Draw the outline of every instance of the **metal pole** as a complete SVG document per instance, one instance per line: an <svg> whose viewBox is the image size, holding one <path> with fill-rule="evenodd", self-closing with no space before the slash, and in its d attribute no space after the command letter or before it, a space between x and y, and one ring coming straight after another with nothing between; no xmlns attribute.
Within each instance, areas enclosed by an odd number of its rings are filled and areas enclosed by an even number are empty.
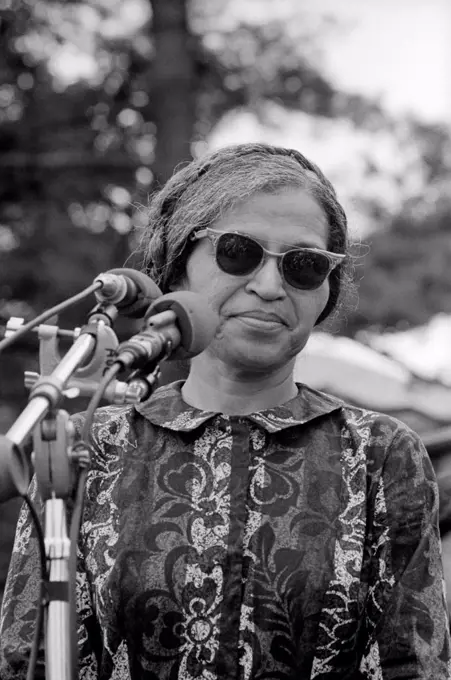
<svg viewBox="0 0 451 680"><path fill-rule="evenodd" d="M48 680L71 680L71 647L70 640L69 565L70 543L66 528L66 515L65 500L57 498L52 498L45 503L45 540L49 569L48 594L49 600L46 620L45 641L46 676Z"/></svg>
<svg viewBox="0 0 451 680"><path fill-rule="evenodd" d="M18 446L21 446L28 437L36 425L39 423L49 410L51 406L49 399L41 396L31 397L31 400L8 431L5 437ZM67 382L80 364L90 355L95 346L96 342L95 337L90 334L82 334L71 347L58 365L48 378L55 382L60 384L62 391Z"/></svg>

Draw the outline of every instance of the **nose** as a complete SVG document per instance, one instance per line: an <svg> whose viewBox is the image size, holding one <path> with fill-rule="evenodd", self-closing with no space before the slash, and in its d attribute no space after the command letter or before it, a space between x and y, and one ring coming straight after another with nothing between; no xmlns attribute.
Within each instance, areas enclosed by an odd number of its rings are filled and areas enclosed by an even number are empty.
<svg viewBox="0 0 451 680"><path fill-rule="evenodd" d="M287 294L284 286L284 282L278 264L278 259L269 255L259 269L255 271L247 283L246 288L248 292L253 292L263 299L267 301L285 298Z"/></svg>

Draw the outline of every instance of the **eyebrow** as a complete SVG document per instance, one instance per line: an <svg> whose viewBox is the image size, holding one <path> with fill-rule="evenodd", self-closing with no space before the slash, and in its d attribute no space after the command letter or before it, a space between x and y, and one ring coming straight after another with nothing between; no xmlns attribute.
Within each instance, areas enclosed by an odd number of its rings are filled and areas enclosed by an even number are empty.
<svg viewBox="0 0 451 680"><path fill-rule="evenodd" d="M310 241L300 240L302 241L297 241L293 243L288 244L286 243L281 243L282 245L286 245L290 247L299 248L305 247L306 248L311 248L324 249L324 247L316 244L314 244Z"/></svg>
<svg viewBox="0 0 451 680"><path fill-rule="evenodd" d="M323 250L327 249L327 244L326 246L320 245L311 241L305 239L289 243L275 239L271 239L274 243L285 246L291 249L296 248L306 248ZM264 241L267 243L269 242L265 239L246 233L244 234L258 241Z"/></svg>

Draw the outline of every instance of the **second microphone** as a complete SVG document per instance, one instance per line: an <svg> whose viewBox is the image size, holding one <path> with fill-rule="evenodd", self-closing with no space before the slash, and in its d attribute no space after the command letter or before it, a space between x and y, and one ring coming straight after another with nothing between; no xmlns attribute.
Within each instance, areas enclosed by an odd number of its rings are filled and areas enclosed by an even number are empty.
<svg viewBox="0 0 451 680"><path fill-rule="evenodd" d="M122 364L123 368L134 369L141 369L151 362L156 362L166 359L187 359L202 353L211 342L215 334L219 319L206 303L206 299L201 295L188 291L180 291L161 296L150 305L146 315L146 325L141 331L124 342L118 347L116 361Z"/></svg>

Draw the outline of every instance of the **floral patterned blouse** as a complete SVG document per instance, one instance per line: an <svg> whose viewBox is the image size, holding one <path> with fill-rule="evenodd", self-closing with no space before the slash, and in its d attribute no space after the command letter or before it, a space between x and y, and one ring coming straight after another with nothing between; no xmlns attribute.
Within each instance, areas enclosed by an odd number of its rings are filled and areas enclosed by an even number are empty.
<svg viewBox="0 0 451 680"><path fill-rule="evenodd" d="M106 407L98 410L92 430L94 453L88 481L80 541L77 592L79 620L79 680L289 680L335 678L390 680L395 678L440 680L451 677L448 626L437 520L437 488L432 466L418 436L396 419L350 406L300 384L298 395L286 404L242 417L197 410L183 402L180 382L159 388L147 402L135 407ZM33 633L39 570L36 545L26 509L20 516L3 606L0 663L0 680L25 679L28 653Z"/></svg>

